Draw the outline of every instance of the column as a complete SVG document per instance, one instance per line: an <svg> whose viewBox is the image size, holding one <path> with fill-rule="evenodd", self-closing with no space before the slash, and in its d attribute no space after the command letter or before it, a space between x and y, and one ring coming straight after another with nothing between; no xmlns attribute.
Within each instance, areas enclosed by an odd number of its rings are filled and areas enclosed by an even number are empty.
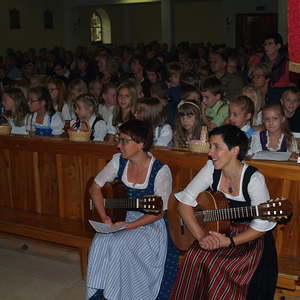
<svg viewBox="0 0 300 300"><path fill-rule="evenodd" d="M161 39L163 43L167 43L169 46L169 48L173 46L174 44L174 21L173 0L161 0Z"/></svg>

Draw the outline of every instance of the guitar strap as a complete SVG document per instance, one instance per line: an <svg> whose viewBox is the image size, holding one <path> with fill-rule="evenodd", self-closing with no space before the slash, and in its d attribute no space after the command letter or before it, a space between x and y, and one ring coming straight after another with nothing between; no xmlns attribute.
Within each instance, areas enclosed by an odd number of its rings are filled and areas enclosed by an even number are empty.
<svg viewBox="0 0 300 300"><path fill-rule="evenodd" d="M244 174L242 186L242 190L244 198L245 198L246 201L245 205L243 202L243 206L251 206L251 201L250 197L248 193L248 185L250 181L251 177L257 170L256 168L252 166L248 166ZM213 192L217 192L217 189L221 175L221 170L216 170L215 168L213 175L213 182L211 186L211 188Z"/></svg>

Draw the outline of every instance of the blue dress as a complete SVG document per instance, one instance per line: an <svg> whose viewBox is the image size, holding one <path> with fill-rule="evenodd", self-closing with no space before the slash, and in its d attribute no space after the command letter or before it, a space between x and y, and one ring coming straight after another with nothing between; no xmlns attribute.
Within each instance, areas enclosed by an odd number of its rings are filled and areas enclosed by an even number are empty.
<svg viewBox="0 0 300 300"><path fill-rule="evenodd" d="M163 276L167 250L167 232L164 220L160 219L152 223L135 229L108 234L101 234L97 233L94 238L90 249L87 280L87 299L99 290L103 290L103 294L106 299L113 300L139 300L143 299L150 300L157 298ZM154 194L154 188L155 178L159 170L162 168L163 164L156 159L153 164L148 183L148 186L144 189L136 189L128 187L128 198L134 198ZM128 211L126 221L131 222L143 216L143 213L135 211ZM122 175L126 166L127 160L120 157L118 177L122 181Z"/></svg>

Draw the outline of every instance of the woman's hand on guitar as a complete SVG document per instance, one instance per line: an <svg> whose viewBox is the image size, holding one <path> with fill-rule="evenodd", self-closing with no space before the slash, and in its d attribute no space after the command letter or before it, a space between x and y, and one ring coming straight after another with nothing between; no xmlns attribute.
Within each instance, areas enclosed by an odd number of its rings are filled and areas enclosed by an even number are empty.
<svg viewBox="0 0 300 300"><path fill-rule="evenodd" d="M207 235L200 239L199 242L200 247L204 249L205 250L213 250L221 248L228 247L228 236L227 238L225 234L217 233L219 232L210 231Z"/></svg>

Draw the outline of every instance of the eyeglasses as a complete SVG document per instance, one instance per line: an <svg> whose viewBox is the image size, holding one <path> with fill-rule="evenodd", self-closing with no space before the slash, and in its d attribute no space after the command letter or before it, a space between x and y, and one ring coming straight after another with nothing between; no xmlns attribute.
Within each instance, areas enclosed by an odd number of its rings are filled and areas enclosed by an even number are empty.
<svg viewBox="0 0 300 300"><path fill-rule="evenodd" d="M36 100L28 100L28 103L31 104L36 102L40 102L40 100L38 99Z"/></svg>
<svg viewBox="0 0 300 300"><path fill-rule="evenodd" d="M51 88L53 89L48 89L49 92L52 92L58 89L56 88Z"/></svg>
<svg viewBox="0 0 300 300"><path fill-rule="evenodd" d="M117 141L118 145L120 142L123 146L124 145L130 142L130 141L134 141L133 139L129 138L120 137L116 136L114 139L116 143Z"/></svg>

